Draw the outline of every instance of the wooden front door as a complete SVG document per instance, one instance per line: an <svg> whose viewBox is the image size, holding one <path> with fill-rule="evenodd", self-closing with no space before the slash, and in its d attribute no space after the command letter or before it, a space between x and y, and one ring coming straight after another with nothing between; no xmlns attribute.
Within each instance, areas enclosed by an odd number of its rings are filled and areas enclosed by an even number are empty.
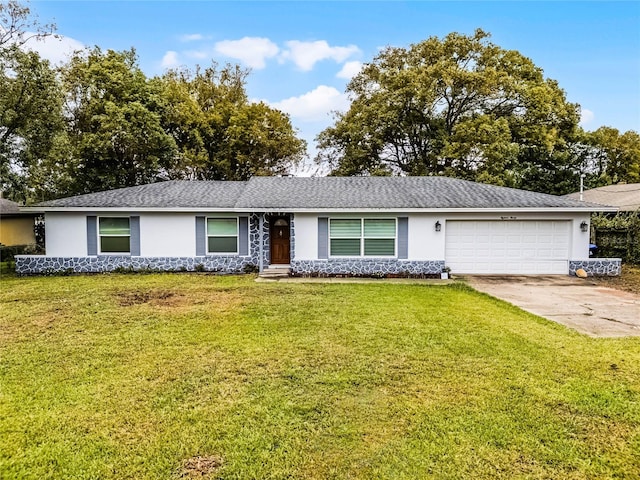
<svg viewBox="0 0 640 480"><path fill-rule="evenodd" d="M288 217L272 217L270 223L270 244L271 264L289 264L290 260L290 221Z"/></svg>

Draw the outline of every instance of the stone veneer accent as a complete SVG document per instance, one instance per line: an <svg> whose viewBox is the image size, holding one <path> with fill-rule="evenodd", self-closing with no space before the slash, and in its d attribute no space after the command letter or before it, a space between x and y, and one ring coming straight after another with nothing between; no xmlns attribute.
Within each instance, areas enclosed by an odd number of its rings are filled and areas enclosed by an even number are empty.
<svg viewBox="0 0 640 480"><path fill-rule="evenodd" d="M241 273L248 269L257 268L259 259L259 218L259 214L251 214L249 222L249 256L232 255L224 256L213 255L188 257L134 257L126 255L111 255L76 257L20 256L16 256L16 273L21 275L63 273L91 273L108 272L120 269L139 271L149 270L160 271L202 271L229 273ZM268 259L268 242L265 238L265 253ZM265 227L268 237L268 223Z"/></svg>
<svg viewBox="0 0 640 480"><path fill-rule="evenodd" d="M409 275L438 274L442 272L445 266L445 260L427 261L417 261L390 259L331 259L327 260L291 260L291 274L303 276L318 275L360 275L364 276L375 275Z"/></svg>
<svg viewBox="0 0 640 480"><path fill-rule="evenodd" d="M582 260L569 260L569 274L574 276L578 269L583 269L591 276L619 276L621 273L621 259L617 258L609 258L605 259L595 258L594 259Z"/></svg>
<svg viewBox="0 0 640 480"><path fill-rule="evenodd" d="M16 273L22 275L36 274L71 273L92 273L109 272L120 269L139 271L151 270L156 271L203 271L227 273L242 273L247 268L255 268L254 259L250 256L208 256L186 257L147 257L113 256L64 257L32 256L16 256Z"/></svg>

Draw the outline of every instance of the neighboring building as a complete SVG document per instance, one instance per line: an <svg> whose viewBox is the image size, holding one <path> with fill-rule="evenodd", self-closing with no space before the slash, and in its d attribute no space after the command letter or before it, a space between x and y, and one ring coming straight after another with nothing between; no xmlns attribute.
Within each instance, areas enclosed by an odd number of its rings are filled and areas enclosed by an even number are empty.
<svg viewBox="0 0 640 480"><path fill-rule="evenodd" d="M36 243L36 239L34 229L34 219L37 215L33 213L29 213L21 212L19 203L0 198L0 244L7 246L32 245Z"/></svg>
<svg viewBox="0 0 640 480"><path fill-rule="evenodd" d="M589 259L589 219L592 211L612 211L616 209L560 197L442 177L339 177L303 178L256 177L246 182L202 181L170 181L49 201L32 208L45 211L47 256L17 256L16 272L26 274L60 270L83 272L111 271L117 268L237 272L277 265L288 266L294 275L409 275L438 274L447 266L455 274L569 274L582 267L592 274L616 275L620 272L620 259Z"/></svg>
<svg viewBox="0 0 640 480"><path fill-rule="evenodd" d="M620 184L601 187L584 191L583 196L585 201L593 202L615 206L620 214L615 219L613 214L593 221L595 227L591 229L591 239L598 255L615 255L620 257L625 263L640 264L640 224L637 216L640 212L640 183L633 184ZM580 199L580 192L567 195L566 198Z"/></svg>
<svg viewBox="0 0 640 480"><path fill-rule="evenodd" d="M587 190L583 191L583 201L590 202L606 205L616 206L620 212L630 212L640 210L640 183L633 184L624 184L610 185ZM565 197L577 200L580 200L580 192L567 194Z"/></svg>

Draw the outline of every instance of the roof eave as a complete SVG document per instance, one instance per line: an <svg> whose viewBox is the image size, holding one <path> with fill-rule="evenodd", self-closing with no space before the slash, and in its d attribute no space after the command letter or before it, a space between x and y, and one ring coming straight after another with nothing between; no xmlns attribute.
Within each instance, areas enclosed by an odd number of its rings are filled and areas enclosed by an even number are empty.
<svg viewBox="0 0 640 480"><path fill-rule="evenodd" d="M377 208L293 208L284 206L280 207L244 207L240 208L230 207L137 207L133 206L113 207L100 207L96 206L80 207L58 207L22 207L20 212L29 213L62 212L93 212L97 211L118 212L222 212L236 213L251 212L277 213L281 212L302 213L350 213L361 212L365 213L386 212L431 213L483 213L506 212L538 213L561 212L566 213L617 212L619 208L602 206L594 207L476 207L412 208L393 207Z"/></svg>

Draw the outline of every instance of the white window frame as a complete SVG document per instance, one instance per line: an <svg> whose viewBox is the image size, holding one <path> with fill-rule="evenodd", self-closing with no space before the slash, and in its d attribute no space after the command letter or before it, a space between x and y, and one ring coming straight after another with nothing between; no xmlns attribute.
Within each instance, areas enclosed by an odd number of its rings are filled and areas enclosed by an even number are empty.
<svg viewBox="0 0 640 480"><path fill-rule="evenodd" d="M394 217L330 217L328 224L328 253L329 258L386 258L397 258L398 248L398 219ZM391 237L365 237L364 224L365 220L393 220L395 225L394 239L394 251L393 255L365 255L365 239L388 239ZM332 253L331 242L332 238L354 239L359 237L331 237L331 224L332 220L360 220L361 224L360 245L360 255L333 255Z"/></svg>
<svg viewBox="0 0 640 480"><path fill-rule="evenodd" d="M217 216L213 217L205 217L205 231L206 253L207 255L218 256L230 256L234 255L239 256L240 238L239 217L224 217ZM236 235L208 235L208 220L229 220L234 218L236 222ZM209 237L236 237L236 252L215 252L209 251Z"/></svg>
<svg viewBox="0 0 640 480"><path fill-rule="evenodd" d="M131 255L131 216L115 215L110 215L108 216L98 216L96 224L97 244L97 250L99 255L103 255L124 256ZM107 219L116 218L125 218L129 220L129 235L104 235L106 237L129 237L129 252L106 252L102 251L102 244L101 239L103 235L100 233L100 223L101 219Z"/></svg>

